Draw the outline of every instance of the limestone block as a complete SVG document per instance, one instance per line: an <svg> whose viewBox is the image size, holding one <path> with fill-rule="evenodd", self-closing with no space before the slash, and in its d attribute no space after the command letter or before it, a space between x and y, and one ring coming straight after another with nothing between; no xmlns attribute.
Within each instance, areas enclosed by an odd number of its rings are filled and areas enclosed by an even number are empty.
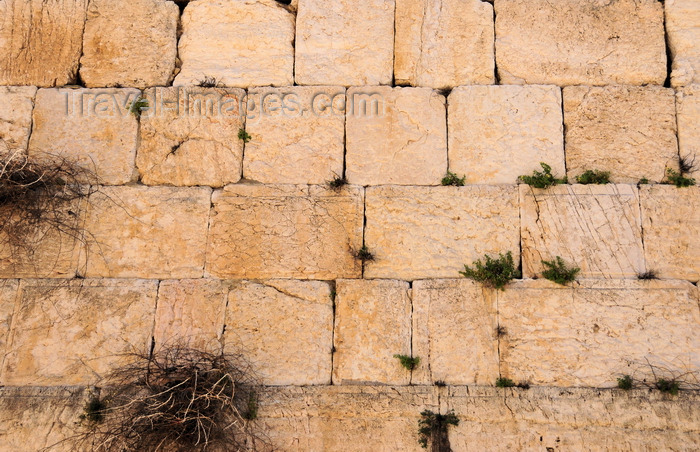
<svg viewBox="0 0 700 452"><path fill-rule="evenodd" d="M394 39L394 22L395 0L342 0L330 2L325 0L305 0L300 3L297 15L297 31L295 53L295 83L301 85L321 85L328 84L345 86L391 84L392 74Z"/></svg>
<svg viewBox="0 0 700 452"><path fill-rule="evenodd" d="M182 35L179 41L179 57L182 61L181 69L173 85L194 85L211 76L224 86L241 87L268 85L278 86L293 85L293 78L295 26L294 15L286 8L274 0L202 0L188 4L182 16Z"/></svg>
<svg viewBox="0 0 700 452"><path fill-rule="evenodd" d="M405 280L458 277L463 265L482 258L484 254L495 255L512 251L515 262L519 262L519 218L516 186L498 186L473 185L462 187L403 187L397 186L371 187L367 189L365 243L375 257L375 261L367 263L364 275L368 278L396 278Z"/></svg>
<svg viewBox="0 0 700 452"><path fill-rule="evenodd" d="M29 155L43 156L47 154L60 157L94 172L102 184L118 185L130 182L135 174L134 161L136 152L138 129L138 121L129 111L129 106L140 94L139 90L127 89L42 89L37 92L33 117L33 128L29 144Z"/></svg>
<svg viewBox="0 0 700 452"><path fill-rule="evenodd" d="M113 368L128 359L124 353L147 353L151 340L157 285L157 281L88 279L63 281L47 280L22 280L20 287L20 297L3 370L2 383L9 385L69 385L98 383Z"/></svg>
<svg viewBox="0 0 700 452"><path fill-rule="evenodd" d="M4 55L0 62L0 85L34 85L42 87L62 86L75 83L82 47L83 30L85 23L88 0L57 0L49 2L42 0L0 0L0 55Z"/></svg>
<svg viewBox="0 0 700 452"><path fill-rule="evenodd" d="M398 359L393 356L397 354L411 356L411 316L412 306L409 283L391 280L338 280L337 285L334 343L336 351L333 361L333 384L383 383L388 384L409 384L411 376L411 372L402 367Z"/></svg>
<svg viewBox="0 0 700 452"><path fill-rule="evenodd" d="M414 371L412 383L430 384L440 380L449 384L492 384L499 376L498 338L495 331L498 325L495 291L486 291L477 283L464 279L447 279L443 280L421 280L413 283L413 330L412 339L414 356L420 356L424 364Z"/></svg>
<svg viewBox="0 0 700 452"><path fill-rule="evenodd" d="M558 185L545 190L531 188L526 185L520 185L520 202L523 269L524 278L538 276L543 269L542 260L553 260L558 255L569 265L581 268L578 277L613 278L636 278L637 274L646 271L642 241L638 190L634 185Z"/></svg>
<svg viewBox="0 0 700 452"><path fill-rule="evenodd" d="M320 186L268 185L231 185L214 193L207 259L207 272L216 277L241 279L288 278L329 280L344 277L361 277L361 266L351 253L362 248L364 194L363 188L347 187L337 191Z"/></svg>
<svg viewBox="0 0 700 452"><path fill-rule="evenodd" d="M682 86L700 82L700 47L698 43L700 39L700 4L694 0L668 0L664 2L665 12L665 22L670 56L672 63L671 86Z"/></svg>
<svg viewBox="0 0 700 452"><path fill-rule="evenodd" d="M700 122L700 83L683 88L676 93L676 101L678 132L679 152L680 156L691 160L695 159L696 168L689 175L700 181L700 130L697 126Z"/></svg>
<svg viewBox="0 0 700 452"><path fill-rule="evenodd" d="M394 75L396 83L437 88L445 88L463 85L495 83L494 70L494 41L493 6L480 0L441 0L437 1L421 0L396 0L396 25Z"/></svg>
<svg viewBox="0 0 700 452"><path fill-rule="evenodd" d="M431 89L422 88L362 87L348 89L346 173L349 183L364 185L400 184L405 185L439 185L447 169L447 152L445 98Z"/></svg>
<svg viewBox="0 0 700 452"><path fill-rule="evenodd" d="M18 87L0 86L0 156L9 152L22 151L26 151L32 126L32 113L36 91L36 87L24 86Z"/></svg>
<svg viewBox="0 0 700 452"><path fill-rule="evenodd" d="M18 290L19 285L18 280L2 279L0 281L0 369L2 369L2 365L6 351L7 343L8 338L9 338Z"/></svg>
<svg viewBox="0 0 700 452"><path fill-rule="evenodd" d="M258 88L248 92L248 105L255 107L246 113L246 130L252 137L245 147L244 175L246 179L267 183L322 184L343 174L345 135L345 89L341 87L294 87L281 88Z"/></svg>
<svg viewBox="0 0 700 452"><path fill-rule="evenodd" d="M125 1L103 0L92 0L89 5L83 41L83 54L81 58L80 76L86 87L122 86L143 88L147 87L168 85L172 79L177 53L177 27L180 11L174 2L165 0L133 0Z"/></svg>
<svg viewBox="0 0 700 452"><path fill-rule="evenodd" d="M238 137L239 130L244 127L245 103L245 90L231 88L169 87L150 89L145 92L146 97L153 108L142 114L140 126L140 141L136 162L143 183L150 185L166 184L180 186L204 185L217 187L240 181L243 153L243 142Z"/></svg>
<svg viewBox="0 0 700 452"><path fill-rule="evenodd" d="M662 85L666 77L666 64L663 5L655 0L561 0L554 2L538 2L535 8L531 0L500 0L495 2L496 62L500 83L507 84L605 85L620 84L638 85L649 84Z"/></svg>
<svg viewBox="0 0 700 452"><path fill-rule="evenodd" d="M86 276L91 277L193 278L202 276L204 263L211 192L209 188L189 188L124 186L126 187L104 187L90 197L90 205L86 222L86 230L96 244L87 248Z"/></svg>
<svg viewBox="0 0 700 452"><path fill-rule="evenodd" d="M551 86L530 86L503 85L499 86L465 86L454 89L448 99L449 149L449 168L451 172L466 176L466 183L503 184L515 184L519 175L531 174L533 170L541 170L540 162L547 162L558 176L563 176L565 172L562 113L560 88Z"/></svg>
<svg viewBox="0 0 700 452"><path fill-rule="evenodd" d="M574 86L563 89L566 153L568 177L573 182L575 177L587 170L601 170L610 172L612 181L618 183L636 183L644 177L653 183L664 179L666 168L678 169L678 145L676 137L676 116L673 90L660 87L626 87L622 86L594 87Z"/></svg>
<svg viewBox="0 0 700 452"><path fill-rule="evenodd" d="M700 279L700 214L697 209L700 204L700 187L678 188L666 185L647 185L640 188L641 208L645 254L648 269L655 270L661 278L685 279L696 282Z"/></svg>
<svg viewBox="0 0 700 452"><path fill-rule="evenodd" d="M331 380L333 334L333 305L330 286L327 282L286 280L242 281L234 283L229 293L226 314L226 328L224 336L226 350L232 353L241 353L266 385L299 385L330 384Z"/></svg>
<svg viewBox="0 0 700 452"><path fill-rule="evenodd" d="M513 284L508 290L498 293L499 322L508 331L500 340L501 374L516 381L528 381L532 384L550 386L575 386L616 387L616 378L628 374L638 381L653 381L652 365L659 378L700 370L700 309L692 284L682 281L582 280L572 288L565 288L545 280L526 280Z"/></svg>

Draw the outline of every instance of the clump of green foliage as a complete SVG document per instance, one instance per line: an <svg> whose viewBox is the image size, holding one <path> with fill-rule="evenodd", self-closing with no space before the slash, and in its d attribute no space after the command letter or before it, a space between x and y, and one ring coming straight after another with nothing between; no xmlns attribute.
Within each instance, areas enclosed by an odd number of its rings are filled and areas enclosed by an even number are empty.
<svg viewBox="0 0 700 452"><path fill-rule="evenodd" d="M98 397L94 396L85 404L82 414L78 417L82 421L86 421L92 424L98 424L104 422L105 413L107 406L105 402Z"/></svg>
<svg viewBox="0 0 700 452"><path fill-rule="evenodd" d="M500 388L505 388L512 387L516 386L515 382L512 379L502 377L497 379L495 385Z"/></svg>
<svg viewBox="0 0 700 452"><path fill-rule="evenodd" d="M436 380L434 383L435 386L440 387L446 387L447 385L445 381L443 380Z"/></svg>
<svg viewBox="0 0 700 452"><path fill-rule="evenodd" d="M251 135L246 132L245 129L241 128L239 128L238 134L238 138L241 140L245 143L247 143L252 139Z"/></svg>
<svg viewBox="0 0 700 452"><path fill-rule="evenodd" d="M606 171L588 170L576 177L577 183L582 184L606 184L610 183L610 172Z"/></svg>
<svg viewBox="0 0 700 452"><path fill-rule="evenodd" d="M638 185L645 185L650 183L649 179L645 177L643 177L643 178L639 180Z"/></svg>
<svg viewBox="0 0 700 452"><path fill-rule="evenodd" d="M580 272L580 268L576 267L568 267L561 257L557 256L555 260L551 261L547 261L543 260L542 263L547 268L542 272L542 276L547 279L561 285L565 285L576 280L576 275Z"/></svg>
<svg viewBox="0 0 700 452"><path fill-rule="evenodd" d="M369 250L366 246L367 245L363 245L360 249L353 253L353 256L357 259L363 262L374 261L375 259L374 255Z"/></svg>
<svg viewBox="0 0 700 452"><path fill-rule="evenodd" d="M414 370L420 363L420 357L411 357L406 355L396 354L392 356L399 360L400 364L406 369L410 371Z"/></svg>
<svg viewBox="0 0 700 452"><path fill-rule="evenodd" d="M130 113L137 117L141 117L142 111L149 108L149 103L147 99L141 96L140 96L131 104L130 109Z"/></svg>
<svg viewBox="0 0 700 452"><path fill-rule="evenodd" d="M674 185L679 188L693 186L696 184L695 178L687 177L684 174L684 173L676 171L670 168L667 168L667 177L668 183Z"/></svg>
<svg viewBox="0 0 700 452"><path fill-rule="evenodd" d="M431 450L439 452L448 452L451 450L449 445L448 428L450 425L455 426L459 425L459 418L452 412L445 414L438 414L428 410L424 410L421 414L421 418L419 421L419 443L423 448L427 448L429 443L431 446Z"/></svg>
<svg viewBox="0 0 700 452"><path fill-rule="evenodd" d="M639 280L649 280L658 279L657 271L653 270L648 270L648 271L641 273L640 272L637 276Z"/></svg>
<svg viewBox="0 0 700 452"><path fill-rule="evenodd" d="M207 76L206 75L204 79L199 81L198 84L199 87L205 87L207 88L218 87L221 85L220 84L215 77Z"/></svg>
<svg viewBox="0 0 700 452"><path fill-rule="evenodd" d="M617 379L617 388L625 390L629 390L633 388L633 380L630 375L625 375L622 377Z"/></svg>
<svg viewBox="0 0 700 452"><path fill-rule="evenodd" d="M655 386L659 391L673 395L677 395L679 391L680 387L679 383L674 380L669 380L661 378L656 381Z"/></svg>
<svg viewBox="0 0 700 452"><path fill-rule="evenodd" d="M465 264L465 271L459 273L465 277L482 283L487 287L503 290L506 285L512 280L520 277L520 273L515 266L511 252L509 250L505 255L501 253L498 258L495 259L485 254L485 263L482 264L481 260L474 261L472 268Z"/></svg>
<svg viewBox="0 0 700 452"><path fill-rule="evenodd" d="M347 178L339 176L336 176L335 178L327 182L328 186L333 189L339 189L344 186L348 184Z"/></svg>
<svg viewBox="0 0 700 452"><path fill-rule="evenodd" d="M559 184L565 184L568 182L566 177L559 179L554 176L551 171L551 166L543 162L540 162L543 171L534 170L532 176L524 175L518 177L518 181L519 181L536 188L545 189L551 186Z"/></svg>
<svg viewBox="0 0 700 452"><path fill-rule="evenodd" d="M252 392L248 395L248 399L246 409L243 413L242 417L247 420L253 420L257 419L258 413L258 400L256 392Z"/></svg>
<svg viewBox="0 0 700 452"><path fill-rule="evenodd" d="M442 178L441 183L444 186L465 186L466 176L460 177L456 176L458 175L449 171L448 171L444 177Z"/></svg>

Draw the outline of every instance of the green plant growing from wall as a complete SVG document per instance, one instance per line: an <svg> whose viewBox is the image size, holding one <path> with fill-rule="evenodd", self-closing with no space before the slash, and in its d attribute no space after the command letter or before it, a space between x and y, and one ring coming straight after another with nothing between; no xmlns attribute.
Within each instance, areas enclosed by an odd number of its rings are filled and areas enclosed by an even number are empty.
<svg viewBox="0 0 700 452"><path fill-rule="evenodd" d="M679 393L680 385L676 380L671 380L660 378L655 383L655 388L664 393L667 393L675 396Z"/></svg>
<svg viewBox="0 0 700 452"><path fill-rule="evenodd" d="M441 183L444 186L465 186L466 176L461 177L461 178L457 176L457 174L448 171L444 177L442 178Z"/></svg>
<svg viewBox="0 0 700 452"><path fill-rule="evenodd" d="M495 383L496 387L503 388L515 387L516 385L514 381L508 378L507 378L502 377L497 379Z"/></svg>
<svg viewBox="0 0 700 452"><path fill-rule="evenodd" d="M505 254L499 254L499 258L492 258L486 254L484 257L485 261L482 265L481 259L473 262L473 268L465 264L465 270L459 273L467 278L472 279L481 283L487 287L504 290L505 286L512 280L520 277L520 273L515 266L511 252L510 251Z"/></svg>
<svg viewBox="0 0 700 452"><path fill-rule="evenodd" d="M656 271L654 270L648 270L648 271L640 273L637 276L639 280L651 280L658 279L658 275Z"/></svg>
<svg viewBox="0 0 700 452"><path fill-rule="evenodd" d="M429 444L431 452L451 452L449 440L448 431L449 426L459 426L459 418L452 412L445 414L439 414L429 410L424 410L419 421L419 443L422 447L427 449Z"/></svg>
<svg viewBox="0 0 700 452"><path fill-rule="evenodd" d="M606 171L591 170L587 170L580 175L576 176L577 183L582 184L610 184L610 172Z"/></svg>
<svg viewBox="0 0 700 452"><path fill-rule="evenodd" d="M420 363L420 357L411 357L406 355L396 354L392 356L400 361L401 366L410 371L414 370Z"/></svg>
<svg viewBox="0 0 700 452"><path fill-rule="evenodd" d="M369 250L366 246L367 245L363 245L359 250L353 252L353 254L354 258L364 263L365 262L375 261L375 256Z"/></svg>
<svg viewBox="0 0 700 452"><path fill-rule="evenodd" d="M567 184L567 178L565 177L560 179L555 177L552 173L552 167L542 161L540 164L543 170L543 171L534 170L532 175L523 175L518 177L518 181L522 182L535 188L545 189L551 186L559 184Z"/></svg>
<svg viewBox="0 0 700 452"><path fill-rule="evenodd" d="M140 117L143 111L149 108L149 103L147 99L141 96L140 96L131 104L130 109L130 113L136 117Z"/></svg>
<svg viewBox="0 0 700 452"><path fill-rule="evenodd" d="M244 142L245 143L249 143L252 138L252 136L246 132L246 130L242 128L239 128L238 134L238 138Z"/></svg>
<svg viewBox="0 0 700 452"><path fill-rule="evenodd" d="M332 189L338 190L344 186L348 184L347 178L336 175L335 176L335 177L329 181L327 182L328 186Z"/></svg>
<svg viewBox="0 0 700 452"><path fill-rule="evenodd" d="M679 188L694 186L696 183L695 179L688 175L697 169L696 158L697 157L688 155L679 158L679 171L669 168L666 169L666 173L667 183L672 184Z"/></svg>
<svg viewBox="0 0 700 452"><path fill-rule="evenodd" d="M617 388L625 390L629 390L633 388L633 380L630 375L625 375L622 377L617 379Z"/></svg>
<svg viewBox="0 0 700 452"><path fill-rule="evenodd" d="M542 276L547 279L561 285L565 285L576 280L576 275L580 272L580 268L574 267L568 267L560 256L556 256L556 260L548 261L543 260L542 264L547 268L542 272Z"/></svg>
<svg viewBox="0 0 700 452"><path fill-rule="evenodd" d="M215 77L207 76L205 76L204 79L200 80L197 85L197 86L201 87L210 88L218 87L221 85L220 84Z"/></svg>
<svg viewBox="0 0 700 452"><path fill-rule="evenodd" d="M98 424L103 422L107 409L107 405L104 400L101 399L97 396L92 396L89 400L85 405L82 413L79 417L81 422L85 422Z"/></svg>

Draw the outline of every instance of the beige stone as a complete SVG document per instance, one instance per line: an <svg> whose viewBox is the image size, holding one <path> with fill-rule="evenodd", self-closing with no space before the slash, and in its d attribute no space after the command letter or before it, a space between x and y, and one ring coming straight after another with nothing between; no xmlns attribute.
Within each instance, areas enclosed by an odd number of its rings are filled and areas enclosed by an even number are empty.
<svg viewBox="0 0 700 452"><path fill-rule="evenodd" d="M0 281L0 370L3 364L12 323L15 307L19 284L18 280L2 279Z"/></svg>
<svg viewBox="0 0 700 452"><path fill-rule="evenodd" d="M157 281L129 280L98 280L61 281L49 280L23 280L20 286L20 295L2 375L3 383L9 385L69 385L98 383L113 367L128 360L127 353L147 353L151 340L157 285Z"/></svg>
<svg viewBox="0 0 700 452"><path fill-rule="evenodd" d="M618 183L636 183L644 177L653 183L664 179L666 168L678 169L678 145L676 135L676 116L673 90L660 87L627 87L623 86L593 87L576 86L563 88L567 174L572 183L576 176L587 170L609 171L611 181Z"/></svg>
<svg viewBox="0 0 700 452"><path fill-rule="evenodd" d="M204 185L217 187L240 181L243 155L243 142L238 137L239 130L244 127L245 103L245 90L225 88L171 87L148 89L145 94L152 109L142 114L140 128L140 141L136 162L142 182L149 185L167 184L181 186Z"/></svg>
<svg viewBox="0 0 700 452"><path fill-rule="evenodd" d="M393 59L395 0L342 0L331 2L324 0L303 0L299 6L296 23L295 68L295 83L301 85L321 85L328 84L345 86L391 84Z"/></svg>
<svg viewBox="0 0 700 452"><path fill-rule="evenodd" d="M664 3L665 11L667 39L670 52L669 57L672 61L671 86L682 86L700 82L700 48L698 44L700 40L700 4L694 0L666 0Z"/></svg>
<svg viewBox="0 0 700 452"><path fill-rule="evenodd" d="M700 203L700 187L678 188L666 185L647 185L640 188L641 208L645 254L648 269L656 271L660 277L683 279L697 282L700 278L700 215L697 210Z"/></svg>
<svg viewBox="0 0 700 452"><path fill-rule="evenodd" d="M391 280L338 280L337 286L334 339L335 351L333 362L333 384L370 384L374 383L395 384L409 384L412 372L401 366L400 362L394 355L402 355L411 356L411 318L412 306L409 283Z"/></svg>
<svg viewBox="0 0 700 452"><path fill-rule="evenodd" d="M530 277L540 275L543 269L542 260L553 260L560 255L567 265L581 268L578 277L613 278L636 278L637 274L645 271L645 264L642 240L638 190L634 185L558 185L545 190L536 189L520 184L520 202L523 276Z"/></svg>
<svg viewBox="0 0 700 452"><path fill-rule="evenodd" d="M224 86L241 87L267 85L280 86L293 85L294 48L293 43L295 38L294 15L286 8L274 0L201 0L188 4L181 19L183 32L179 42L179 57L182 61L182 68L173 85L193 85L211 76Z"/></svg>
<svg viewBox="0 0 700 452"><path fill-rule="evenodd" d="M403 187L397 186L371 187L367 189L365 243L375 257L375 261L366 263L364 276L368 278L395 278L409 280L428 278L443 278L458 277L464 265L482 258L484 254L495 255L512 251L515 262L519 261L519 220L517 186L496 186L472 185L463 187Z"/></svg>
<svg viewBox="0 0 700 452"><path fill-rule="evenodd" d="M330 384L331 378L333 334L333 306L330 283L319 281L268 280L259 282L245 281L235 282L229 293L226 314L226 328L224 336L226 350L232 353L241 353L248 361L263 383L273 385L299 385Z"/></svg>
<svg viewBox="0 0 700 452"><path fill-rule="evenodd" d="M690 162L695 162L695 169L688 176L693 177L700 182L700 130L697 126L700 122L700 84L691 85L680 90L676 93L677 122L678 128L679 154Z"/></svg>
<svg viewBox="0 0 700 452"><path fill-rule="evenodd" d="M530 0L500 0L495 3L496 62L500 83L506 84L606 85L613 84L663 84L666 77L666 62L663 5L655 0L559 0L555 2L538 2L536 8Z"/></svg>
<svg viewBox="0 0 700 452"><path fill-rule="evenodd" d="M85 229L95 243L87 248L86 276L93 277L193 278L202 276L204 264L211 193L210 188L134 187L103 187L91 197Z"/></svg>
<svg viewBox="0 0 700 452"><path fill-rule="evenodd" d="M346 175L350 183L364 185L399 184L404 185L438 185L447 170L447 141L445 97L428 88L361 87L348 89L346 156Z"/></svg>
<svg viewBox="0 0 700 452"><path fill-rule="evenodd" d="M49 2L42 0L0 0L0 56L0 85L34 85L42 87L61 86L75 82L81 50L88 0L56 0Z"/></svg>
<svg viewBox="0 0 700 452"><path fill-rule="evenodd" d="M495 83L494 62L494 39L493 6L480 0L441 0L437 1L421 0L396 0L396 25L394 75L396 83L437 88L447 88L461 85L480 84L491 84Z"/></svg>
<svg viewBox="0 0 700 452"><path fill-rule="evenodd" d="M466 176L466 183L503 184L515 184L519 175L531 174L533 170L541 170L540 162L547 162L552 168L555 175L563 176L565 172L563 133L562 104L560 88L551 86L465 86L454 89L448 99L449 153L449 170L461 176Z"/></svg>
<svg viewBox="0 0 700 452"><path fill-rule="evenodd" d="M243 279L284 278L317 279L327 280L345 277L361 277L361 264L353 257L352 252L360 249L362 244L364 192L362 188L350 186L337 191L321 186L269 185L231 185L214 193L207 257L207 273L217 277Z"/></svg>
<svg viewBox="0 0 700 452"><path fill-rule="evenodd" d="M0 155L8 152L11 153L18 151L26 151L32 127L32 113L34 102L34 97L37 91L36 87L23 86L19 87L3 87L0 87Z"/></svg>
<svg viewBox="0 0 700 452"><path fill-rule="evenodd" d="M172 79L177 53L177 27L180 11L175 3L165 0L133 0L125 1L103 0L92 0L89 5L83 40L83 54L81 58L80 76L86 87L122 86L143 88L147 87L168 85Z"/></svg>
<svg viewBox="0 0 700 452"><path fill-rule="evenodd" d="M266 183L321 184L343 175L345 135L345 89L341 87L287 87L283 88L258 88L248 92L249 104L255 107L247 112L246 130L252 137L245 147L244 178Z"/></svg>

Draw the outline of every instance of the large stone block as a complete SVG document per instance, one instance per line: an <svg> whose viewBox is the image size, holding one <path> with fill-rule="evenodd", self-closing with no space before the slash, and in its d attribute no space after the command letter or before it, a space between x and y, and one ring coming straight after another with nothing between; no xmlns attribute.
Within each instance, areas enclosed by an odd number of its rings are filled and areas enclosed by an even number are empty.
<svg viewBox="0 0 700 452"><path fill-rule="evenodd" d="M333 361L333 383L338 384L369 384L376 383L405 385L411 381L411 372L402 367L395 354L411 356L411 318L412 306L409 283L391 280L338 280L337 285L334 342L336 352Z"/></svg>
<svg viewBox="0 0 700 452"><path fill-rule="evenodd" d="M544 269L541 260L551 260L560 255L568 265L580 267L580 277L613 278L636 278L637 274L645 271L645 264L642 240L638 190L634 185L558 185L545 190L531 188L526 185L520 185L520 201L523 271L525 277L535 277Z"/></svg>
<svg viewBox="0 0 700 452"><path fill-rule="evenodd" d="M83 40L83 54L81 58L80 75L86 87L122 86L143 88L168 85L172 79L177 53L177 26L179 18L179 10L175 2L164 0L133 0L125 1L103 0L92 0L89 5Z"/></svg>
<svg viewBox="0 0 700 452"><path fill-rule="evenodd" d="M365 85L392 84L392 75L394 38L394 22L395 0L342 0L330 2L323 0L304 0L299 6L296 23L295 83L301 85Z"/></svg>
<svg viewBox="0 0 700 452"><path fill-rule="evenodd" d="M294 87L282 88L257 88L248 92L248 105L255 107L247 112L246 129L252 137L245 147L244 175L245 179L268 183L321 184L343 175L345 136L345 89L341 87Z"/></svg>
<svg viewBox="0 0 700 452"><path fill-rule="evenodd" d="M207 272L217 277L241 279L288 278L329 280L344 277L361 277L361 266L351 253L362 248L364 195L362 187L347 187L337 191L320 186L305 186L283 185L270 186L256 185L231 185L214 193L207 259Z"/></svg>
<svg viewBox="0 0 700 452"><path fill-rule="evenodd" d="M361 87L348 89L347 126L346 175L350 183L364 185L400 184L405 185L438 185L447 170L447 132L444 96L428 88Z"/></svg>
<svg viewBox="0 0 700 452"><path fill-rule="evenodd" d="M405 187L397 186L371 187L367 189L365 243L375 257L375 261L366 263L364 275L369 278L396 278L405 280L458 277L464 265L481 258L486 254L493 255L513 251L515 262L519 261L519 230L518 195L516 186L497 186L473 185L462 187Z"/></svg>
<svg viewBox="0 0 700 452"><path fill-rule="evenodd" d="M34 99L37 89L29 86L8 87L0 86L0 156L17 151L26 151L32 127L32 112L34 104Z"/></svg>
<svg viewBox="0 0 700 452"><path fill-rule="evenodd" d="M466 183L503 184L515 184L519 175L531 174L533 170L541 170L540 162L546 162L552 166L554 173L563 176L565 171L561 90L557 87L549 86L465 86L454 89L448 97L449 151L449 168L451 172L466 176Z"/></svg>
<svg viewBox="0 0 700 452"><path fill-rule="evenodd" d="M261 379L264 384L275 385L319 385L331 383L333 332L333 304L330 283L319 281L267 280L255 282L240 281L233 284L229 293L226 314L226 326L224 337L226 350L232 353L240 353L250 364L253 370Z"/></svg>
<svg viewBox="0 0 700 452"><path fill-rule="evenodd" d="M695 0L666 0L664 4L665 12L667 38L672 64L671 82L672 86L682 86L700 82L700 37L700 4Z"/></svg>
<svg viewBox="0 0 700 452"><path fill-rule="evenodd" d="M421 0L396 0L396 25L394 75L396 83L441 88L475 84L491 84L495 83L494 62L494 18L492 5L479 0L441 0L437 1Z"/></svg>
<svg viewBox="0 0 700 452"><path fill-rule="evenodd" d="M182 61L181 69L173 85L193 85L212 77L223 86L242 87L266 85L280 86L293 85L295 22L294 14L274 0L202 0L188 4L182 16L182 35L179 41L179 57Z"/></svg>
<svg viewBox="0 0 700 452"><path fill-rule="evenodd" d="M558 85L663 84L666 77L666 62L663 5L655 0L561 0L554 2L537 2L535 6L531 0L500 0L495 2L496 63L500 82L504 84L554 84Z"/></svg>
<svg viewBox="0 0 700 452"><path fill-rule="evenodd" d="M612 181L618 183L636 183L644 177L653 183L664 179L666 168L678 169L678 144L676 136L676 114L673 90L660 87L630 87L622 86L594 87L576 86L563 89L567 173L572 182L576 176L587 170L601 170L610 172Z"/></svg>
<svg viewBox="0 0 700 452"><path fill-rule="evenodd" d="M7 342L9 338L18 292L19 283L18 280L6 279L0 279L0 370L2 366L6 352Z"/></svg>
<svg viewBox="0 0 700 452"><path fill-rule="evenodd" d="M683 88L676 93L676 103L678 132L679 152L680 156L692 161L694 160L695 168L689 174L697 180L700 180L700 130L697 126L700 122L700 83Z"/></svg>
<svg viewBox="0 0 700 452"><path fill-rule="evenodd" d="M75 83L82 49L83 30L86 18L86 8L90 0L0 0L0 54L4 56L0 60L0 85L34 85L44 87L60 86Z"/></svg>

